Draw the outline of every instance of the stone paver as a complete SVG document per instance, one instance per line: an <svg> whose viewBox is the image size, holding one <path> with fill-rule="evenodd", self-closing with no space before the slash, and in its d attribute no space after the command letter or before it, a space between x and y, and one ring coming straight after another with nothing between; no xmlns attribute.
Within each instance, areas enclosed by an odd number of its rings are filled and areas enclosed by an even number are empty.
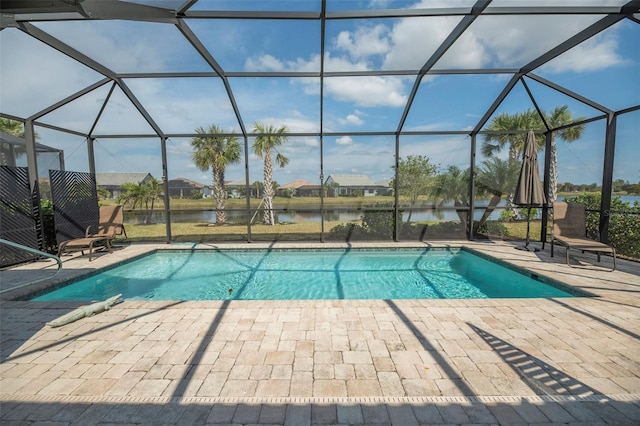
<svg viewBox="0 0 640 426"><path fill-rule="evenodd" d="M552 299L265 301L124 302L101 314L53 330L44 324L74 308L61 303L0 301L0 423L73 422L80 424L119 423L164 424L430 424L435 423L504 424L586 423L623 425L640 424L640 265L621 261L621 271L613 273L584 268L569 268L557 257L551 260L545 250L536 254L516 251L508 244L470 244L476 249L600 295L596 298ZM133 246L87 263L77 256L64 262L75 268L100 267L144 250Z"/></svg>

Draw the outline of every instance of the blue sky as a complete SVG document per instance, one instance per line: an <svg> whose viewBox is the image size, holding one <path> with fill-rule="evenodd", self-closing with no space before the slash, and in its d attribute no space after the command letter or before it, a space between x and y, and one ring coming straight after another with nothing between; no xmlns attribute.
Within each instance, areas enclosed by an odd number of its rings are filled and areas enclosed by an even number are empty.
<svg viewBox="0 0 640 426"><path fill-rule="evenodd" d="M212 71L173 25L122 21L35 22L36 26L119 73ZM459 21L461 17L418 17L398 19L330 20L326 26L324 67L327 71L419 69ZM280 71L320 71L320 24L316 21L268 21L190 19L185 21L226 72ZM640 104L640 25L626 19L538 69L534 73L617 111ZM433 69L519 68L576 32L599 20L601 16L580 15L538 16L480 16ZM0 32L0 111L25 118L99 80L102 76L11 27ZM240 128L222 81L215 77L191 78L125 78L125 82L165 133L191 133L198 126L217 125L240 134ZM325 78L324 90L323 131L339 133L377 131L396 132L416 76L383 76ZM426 76L422 82L403 129L409 131L468 130L474 127L508 81L510 74ZM229 77L229 82L246 128L251 131L254 121L288 126L291 132L316 133L320 131L320 87L318 78L262 78ZM99 172L148 172L161 177L160 146L158 138L102 139L99 134L149 134L154 132L119 88L115 89L95 128ZM368 174L375 182L393 177L394 136L324 136L324 174ZM560 180L581 183L601 182L604 145L604 120L587 125L582 138L571 144L559 141ZM399 155L426 155L443 168L449 165L469 166L469 136L402 136ZM298 179L319 181L320 164L319 137L291 137L281 152L292 160L286 168L276 170L275 180L282 184ZM41 118L41 122L88 133L111 87L106 85ZM640 111L619 118L615 177L634 182L640 179L640 155L637 148L640 125ZM41 128L37 129L42 144L64 148L66 169L88 171L84 138ZM200 0L191 10L271 10L318 11L320 1L228 2ZM183 177L206 183L211 182L211 173L199 171L192 163L189 138L172 137L168 143L170 177ZM326 4L329 11L454 6L470 6L472 1L331 1ZM599 116L599 111L528 79L527 83L542 110L565 104L579 117ZM520 84L496 111L513 113L534 107ZM261 160L249 153L250 181L262 179ZM229 167L228 179L244 178L244 163ZM179 1L149 0L136 3L169 6L183 3ZM579 2L584 5L625 4L622 0ZM567 2L536 0L528 5L575 4ZM511 0L493 1L492 7L519 4Z"/></svg>

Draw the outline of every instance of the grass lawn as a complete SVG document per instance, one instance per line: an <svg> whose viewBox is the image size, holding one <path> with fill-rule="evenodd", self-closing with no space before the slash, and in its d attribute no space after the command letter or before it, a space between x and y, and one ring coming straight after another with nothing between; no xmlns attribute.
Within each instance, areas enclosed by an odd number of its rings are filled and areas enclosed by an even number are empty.
<svg viewBox="0 0 640 426"><path fill-rule="evenodd" d="M171 227L172 240L179 241L247 241L247 227L243 224L231 224L223 226L212 226L204 222L194 223L182 223L174 222ZM319 240L321 236L321 222L297 222L295 223L281 223L271 226L254 223L251 228L252 240ZM323 202L326 209L346 208L355 210L377 204L392 204L395 198L391 196L370 196L365 197L326 197ZM131 241L166 241L166 226L163 222L147 225L127 225L127 233ZM318 209L320 205L320 197L274 197L274 209ZM170 207L172 211L187 210L211 210L215 207L213 198L200 199L170 199ZM504 227L505 232L490 236L495 238L516 239L524 239L526 234L526 221L521 222L500 222ZM226 200L226 209L246 209L246 199L235 199L231 198ZM530 236L531 240L539 240L540 222L534 220L531 224ZM425 197L416 203L415 208L423 208L433 206L433 201ZM343 222L325 221L324 228L325 238L333 228ZM258 208L261 199L251 198L250 203L252 209ZM412 222L420 226L433 226L439 223L435 222ZM116 200L100 200L101 205L115 205ZM154 210L163 212L164 206L162 202L155 204ZM440 234L442 239L447 239L447 234ZM450 234L449 239L461 238ZM351 223L361 224L359 220Z"/></svg>
<svg viewBox="0 0 640 426"><path fill-rule="evenodd" d="M394 196L369 196L365 197L324 197L324 205L327 207L360 207L374 204L394 202ZM275 209L281 209L299 207L308 207L319 208L321 199L318 197L294 197L290 198L280 197L274 197L273 201ZM215 201L211 198L201 198L199 199L170 199L170 210L209 209L215 209ZM230 198L225 201L225 208L230 209L242 209L246 208L246 198L238 199ZM113 199L100 200L100 205L113 205L117 204L117 200ZM259 206L261 199L251 198L250 205L252 209ZM164 210L164 203L160 201L155 204L154 210ZM425 202L429 201L429 206L433 203L425 198L419 201Z"/></svg>
<svg viewBox="0 0 640 426"><path fill-rule="evenodd" d="M171 227L172 239L176 241L201 241L214 240L247 241L247 227L243 225L210 226L205 223L173 223ZM321 226L319 222L300 222L294 223L277 224L272 226L257 224L251 226L252 239L263 240L320 240ZM126 225L127 233L130 241L164 241L166 237L166 226L163 222L149 225ZM503 222L508 234L503 238L514 239L525 239L527 222ZM539 239L540 227L540 221L531 221L530 238L534 241ZM324 228L325 236L336 226L343 222L325 222ZM432 227L438 222L422 223ZM351 223L359 224L360 220Z"/></svg>

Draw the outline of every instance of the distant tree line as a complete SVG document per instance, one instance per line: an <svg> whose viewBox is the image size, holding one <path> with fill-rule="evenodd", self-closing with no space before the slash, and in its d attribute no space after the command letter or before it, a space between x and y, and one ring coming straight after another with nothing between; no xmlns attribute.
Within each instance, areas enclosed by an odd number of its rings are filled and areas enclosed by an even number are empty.
<svg viewBox="0 0 640 426"><path fill-rule="evenodd" d="M586 184L574 184L570 182L567 182L559 184L558 189L559 192L597 192L601 190L601 186L596 183ZM636 194L640 194L640 183L631 183L622 179L617 179L612 182L612 191L616 193Z"/></svg>

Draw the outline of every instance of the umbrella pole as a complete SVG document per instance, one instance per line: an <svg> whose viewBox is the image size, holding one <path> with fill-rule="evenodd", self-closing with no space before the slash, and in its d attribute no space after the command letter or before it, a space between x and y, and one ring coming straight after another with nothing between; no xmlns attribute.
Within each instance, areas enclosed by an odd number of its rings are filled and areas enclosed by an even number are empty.
<svg viewBox="0 0 640 426"><path fill-rule="evenodd" d="M528 249L528 248L530 240L530 216L531 208L529 205L527 213L527 226L525 244L525 249L529 250Z"/></svg>
<svg viewBox="0 0 640 426"><path fill-rule="evenodd" d="M521 250L536 252L540 250L537 248L529 249L530 235L530 218L531 206L528 206L527 219L527 226L525 244L523 247L515 247L516 249Z"/></svg>

